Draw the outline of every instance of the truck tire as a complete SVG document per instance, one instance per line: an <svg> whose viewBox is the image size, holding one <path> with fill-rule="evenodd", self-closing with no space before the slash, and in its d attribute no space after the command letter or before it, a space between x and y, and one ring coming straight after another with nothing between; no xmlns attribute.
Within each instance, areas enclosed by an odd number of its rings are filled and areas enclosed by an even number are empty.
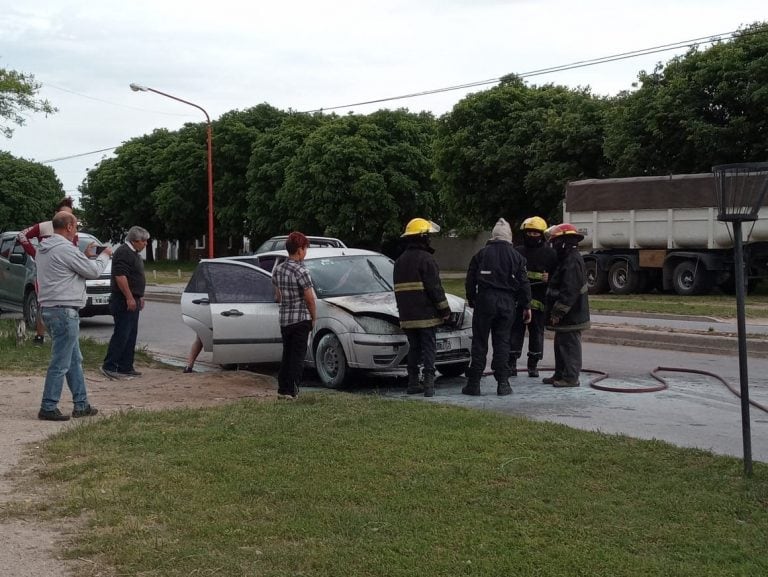
<svg viewBox="0 0 768 577"><path fill-rule="evenodd" d="M606 272L601 270L596 260L587 260L585 264L587 285L589 294L601 294L607 292L609 287L608 280L608 276Z"/></svg>
<svg viewBox="0 0 768 577"><path fill-rule="evenodd" d="M677 294L683 296L708 294L713 289L714 279L712 273L701 263L689 260L686 260L679 263L675 268L673 272L672 283L674 289Z"/></svg>
<svg viewBox="0 0 768 577"><path fill-rule="evenodd" d="M634 293L637 287L639 276L632 268L626 260L620 260L613 263L610 268L608 274L608 282L611 292L618 295L625 295Z"/></svg>

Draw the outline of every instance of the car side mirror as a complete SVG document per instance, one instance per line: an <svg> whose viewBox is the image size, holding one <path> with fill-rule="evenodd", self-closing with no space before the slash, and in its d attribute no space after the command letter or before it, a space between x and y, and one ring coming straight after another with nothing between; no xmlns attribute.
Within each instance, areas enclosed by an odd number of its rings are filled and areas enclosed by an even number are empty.
<svg viewBox="0 0 768 577"><path fill-rule="evenodd" d="M13 264L25 264L27 256L25 253L11 253L9 256L9 262Z"/></svg>

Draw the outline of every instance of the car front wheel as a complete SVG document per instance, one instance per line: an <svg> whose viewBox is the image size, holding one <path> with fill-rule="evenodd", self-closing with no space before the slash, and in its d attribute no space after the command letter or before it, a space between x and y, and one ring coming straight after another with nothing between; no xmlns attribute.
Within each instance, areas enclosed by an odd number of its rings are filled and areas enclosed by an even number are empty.
<svg viewBox="0 0 768 577"><path fill-rule="evenodd" d="M347 363L346 357L342 346L337 336L331 332L323 336L320 340L315 351L315 357L316 369L320 380L324 386L335 389L343 387L348 381L351 371Z"/></svg>
<svg viewBox="0 0 768 577"><path fill-rule="evenodd" d="M25 294L23 305L23 314L24 320L28 328L34 328L36 325L37 317L39 313L39 307L35 292L31 290Z"/></svg>

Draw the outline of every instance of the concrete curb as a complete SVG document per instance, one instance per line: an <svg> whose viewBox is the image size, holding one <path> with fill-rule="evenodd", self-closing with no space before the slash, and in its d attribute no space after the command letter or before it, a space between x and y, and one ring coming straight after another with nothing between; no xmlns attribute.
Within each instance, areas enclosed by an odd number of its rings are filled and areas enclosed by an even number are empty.
<svg viewBox="0 0 768 577"><path fill-rule="evenodd" d="M736 335L717 333L706 334L668 330L656 330L641 328L627 328L604 325L599 325L582 333L584 342L660 349L709 354L717 354L738 355L738 340ZM761 358L768 358L768 339L747 336L747 349L750 357Z"/></svg>

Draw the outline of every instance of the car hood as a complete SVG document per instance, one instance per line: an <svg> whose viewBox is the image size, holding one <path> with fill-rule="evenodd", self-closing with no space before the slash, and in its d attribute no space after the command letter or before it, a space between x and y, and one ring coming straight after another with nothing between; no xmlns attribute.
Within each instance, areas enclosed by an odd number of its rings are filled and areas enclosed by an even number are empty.
<svg viewBox="0 0 768 577"><path fill-rule="evenodd" d="M331 297L323 299L325 302L333 304L344 309L353 314L376 313L389 315L396 318L399 317L394 292L384 292L382 293L371 293L367 294ZM461 312L464 308L464 300L454 295L448 294L446 296L452 312Z"/></svg>

